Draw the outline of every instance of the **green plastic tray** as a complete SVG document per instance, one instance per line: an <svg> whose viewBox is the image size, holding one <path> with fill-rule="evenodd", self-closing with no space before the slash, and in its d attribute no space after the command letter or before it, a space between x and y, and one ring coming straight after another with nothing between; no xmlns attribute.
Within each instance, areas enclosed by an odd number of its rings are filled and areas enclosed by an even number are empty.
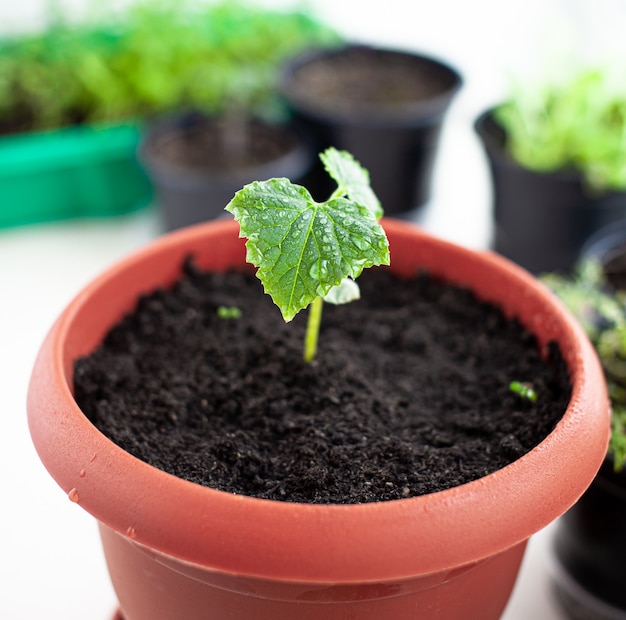
<svg viewBox="0 0 626 620"><path fill-rule="evenodd" d="M99 217L119 215L141 208L151 202L153 191L150 181L136 159L136 152L140 137L140 127L133 123L117 125L72 127L54 131L7 136L0 138L0 228L40 222L80 217Z"/></svg>

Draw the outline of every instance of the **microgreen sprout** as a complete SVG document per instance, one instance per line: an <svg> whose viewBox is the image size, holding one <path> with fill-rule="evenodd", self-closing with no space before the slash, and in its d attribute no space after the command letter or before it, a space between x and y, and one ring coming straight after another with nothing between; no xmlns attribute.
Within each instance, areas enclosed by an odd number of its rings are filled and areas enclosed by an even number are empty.
<svg viewBox="0 0 626 620"><path fill-rule="evenodd" d="M247 260L258 268L257 277L280 310L285 321L290 321L301 310L310 306L304 349L304 359L309 363L316 355L323 303L346 303L359 297L359 288L355 281L365 267L389 264L389 249L386 235L378 220L382 215L382 208L370 185L368 172L347 152L330 148L319 155L326 170L338 186L327 201L316 202L307 189L282 178L253 182L237 192L225 209L234 215L240 226L240 236L246 238Z"/></svg>
<svg viewBox="0 0 626 620"><path fill-rule="evenodd" d="M537 394L530 384L524 382L516 381L512 381L509 385L509 389L514 393L518 395L522 398L529 401L534 402L537 400Z"/></svg>
<svg viewBox="0 0 626 620"><path fill-rule="evenodd" d="M217 314L220 319L236 319L240 318L242 314L241 310L237 307L231 306L219 306L217 309Z"/></svg>

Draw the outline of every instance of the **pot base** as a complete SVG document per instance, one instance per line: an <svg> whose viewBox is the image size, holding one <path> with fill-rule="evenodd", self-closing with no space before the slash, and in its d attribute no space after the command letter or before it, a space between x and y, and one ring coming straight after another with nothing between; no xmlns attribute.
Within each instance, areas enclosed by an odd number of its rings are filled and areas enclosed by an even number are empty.
<svg viewBox="0 0 626 620"><path fill-rule="evenodd" d="M411 579L385 582L323 584L260 579L207 569L149 549L100 523L100 532L113 586L128 620L168 620L175 618L194 620L206 617L206 610L211 610L211 620L294 620L338 620L353 617L363 620L407 620L414 617L417 609L424 620L463 620L468 617L495 620L501 617L515 582L526 545L525 541L487 559L439 573L424 574ZM489 588L489 595L481 599L472 599L472 592ZM119 612L112 620L126 620Z"/></svg>

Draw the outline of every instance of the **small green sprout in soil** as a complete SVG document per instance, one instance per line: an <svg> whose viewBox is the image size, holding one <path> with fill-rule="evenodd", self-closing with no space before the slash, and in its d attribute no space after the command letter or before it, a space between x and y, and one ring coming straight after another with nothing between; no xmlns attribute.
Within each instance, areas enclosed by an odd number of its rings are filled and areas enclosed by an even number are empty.
<svg viewBox="0 0 626 620"><path fill-rule="evenodd" d="M514 393L518 395L522 398L529 401L534 402L537 400L537 394L535 390L528 383L517 381L512 381L509 386L509 389Z"/></svg>
<svg viewBox="0 0 626 620"><path fill-rule="evenodd" d="M237 307L224 306L220 306L217 310L217 314L220 319L236 319L240 318L242 314L241 310Z"/></svg>
<svg viewBox="0 0 626 620"><path fill-rule="evenodd" d="M380 203L370 186L369 173L347 152L330 148L319 155L326 170L338 187L326 201L316 202L307 189L282 178L253 182L237 192L226 208L240 224L240 236L246 238L247 260L257 268L257 276L281 312L285 321L290 321L301 310L310 306L304 348L304 359L309 363L316 356L323 301L335 304L347 303L359 297L359 288L355 281L364 269L376 265L388 265L390 260L387 236L379 222L383 213Z"/></svg>

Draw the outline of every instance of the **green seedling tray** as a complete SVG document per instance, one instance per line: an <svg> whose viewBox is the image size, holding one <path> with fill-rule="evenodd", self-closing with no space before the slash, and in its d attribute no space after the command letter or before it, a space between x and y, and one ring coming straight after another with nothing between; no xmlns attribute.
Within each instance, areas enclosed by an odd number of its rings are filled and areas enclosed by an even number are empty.
<svg viewBox="0 0 626 620"><path fill-rule="evenodd" d="M0 137L0 228L49 221L82 217L100 217L120 215L143 207L151 202L153 191L150 181L136 159L136 152L140 137L140 127L132 122L127 124L72 127L58 130Z"/></svg>

